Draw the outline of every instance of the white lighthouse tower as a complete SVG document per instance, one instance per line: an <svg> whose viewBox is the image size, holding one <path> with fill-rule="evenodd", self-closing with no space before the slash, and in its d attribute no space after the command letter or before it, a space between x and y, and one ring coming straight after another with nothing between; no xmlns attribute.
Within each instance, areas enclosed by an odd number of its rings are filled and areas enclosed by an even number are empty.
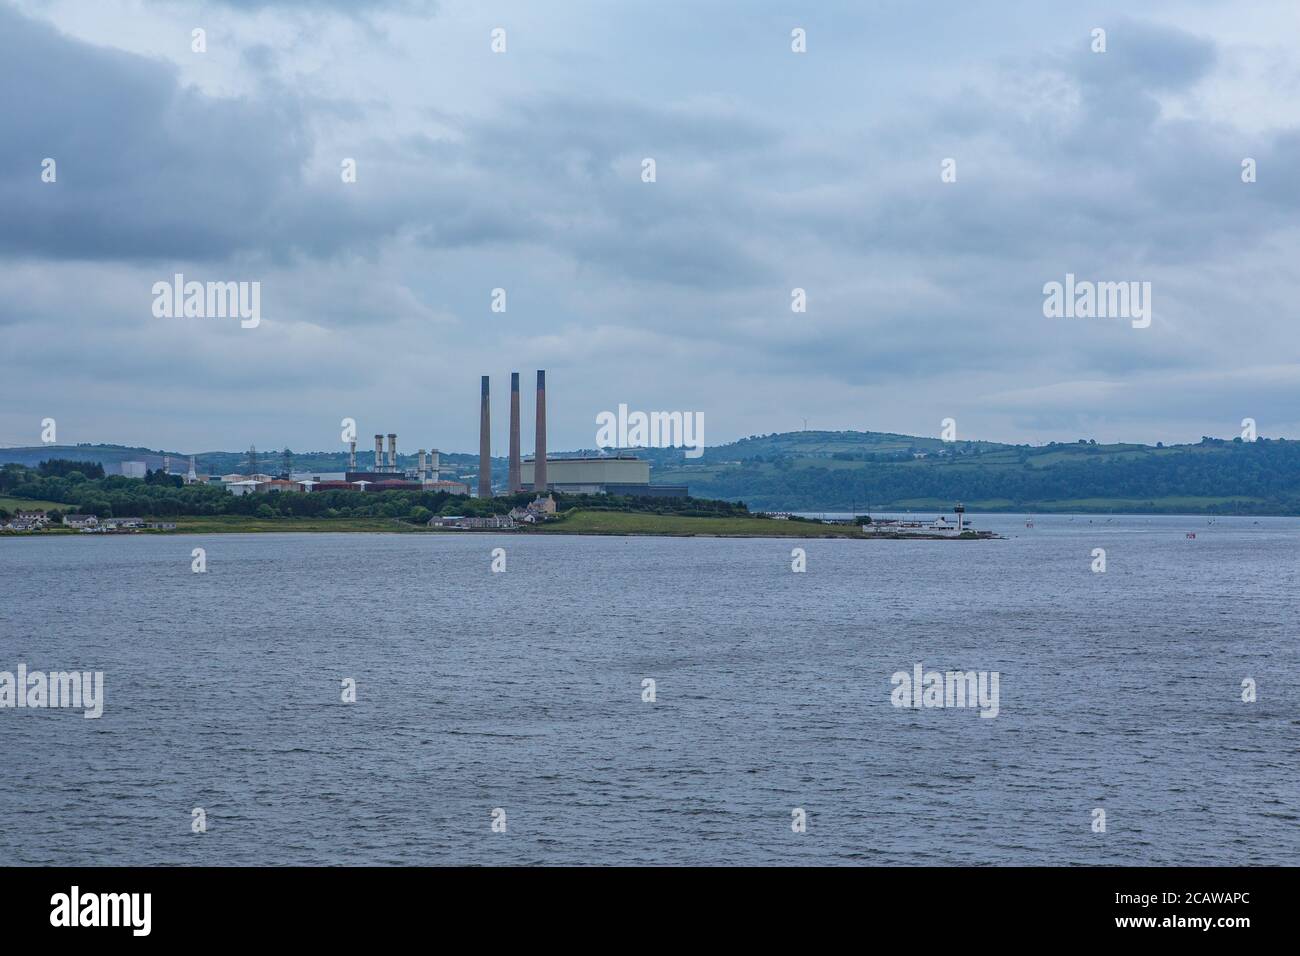
<svg viewBox="0 0 1300 956"><path fill-rule="evenodd" d="M964 514L965 509L962 503L958 502L954 508L957 518L957 532L959 536L963 532Z"/></svg>

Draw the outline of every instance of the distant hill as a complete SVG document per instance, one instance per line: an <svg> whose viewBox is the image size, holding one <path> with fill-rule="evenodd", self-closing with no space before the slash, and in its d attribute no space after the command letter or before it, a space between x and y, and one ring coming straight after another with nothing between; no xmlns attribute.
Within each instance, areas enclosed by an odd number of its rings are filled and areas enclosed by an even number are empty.
<svg viewBox="0 0 1300 956"><path fill-rule="evenodd" d="M652 462L652 482L689 485L693 496L746 502L751 509L806 511L891 510L944 511L959 499L972 511L1204 513L1209 514L1300 514L1300 442L1262 438L1254 442L1205 438L1200 443L1165 447L1136 444L1055 443L1039 446L953 441L888 433L807 431L756 436L707 449L700 459L687 459L681 449L645 449L637 452ZM0 464L11 461L31 465L50 457L98 461L112 475L122 460L145 460L151 468L161 467L164 451L121 446L87 445L0 449ZM199 471L224 473L246 469L248 452L204 452L197 455ZM342 471L347 457L339 452L294 453L294 470ZM442 453L442 468L466 477L477 469L476 454ZM260 455L263 471L279 471L281 452L265 450ZM171 453L173 471L188 467L188 454ZM493 459L493 472L498 481L505 479L505 458ZM414 456L403 455L401 464L414 464Z"/></svg>
<svg viewBox="0 0 1300 956"><path fill-rule="evenodd" d="M15 463L34 468L40 461L59 458L100 463L108 474L120 473L119 464L124 461L144 461L152 471L161 468L166 455L171 453L173 468L180 469L183 463L188 468L188 456L182 457L179 453L116 445L82 443L77 445L46 445L22 447L0 448L0 464Z"/></svg>
<svg viewBox="0 0 1300 956"><path fill-rule="evenodd" d="M744 500L752 509L831 511L867 510L946 510L959 499L972 511L1111 512L1241 514L1300 514L1300 442L1281 439L1250 441L1204 438L1197 444L1166 446L1080 442L1035 446L977 442L957 442L882 433L836 432L797 432L753 437L707 450L701 459L686 459L680 449L656 452L655 482L689 484L692 494L727 500Z"/></svg>
<svg viewBox="0 0 1300 956"><path fill-rule="evenodd" d="M144 461L150 470L162 469L169 456L171 471L181 474L188 470L190 454L194 454L197 473L223 474L247 471L248 450L236 452L216 451L189 453L122 445L84 443L76 445L48 445L8 448L0 448L0 465L11 462L34 467L41 461L56 458L99 462L108 474L121 474L120 463L127 461ZM292 453L292 466L295 471L340 472L346 469L349 457L345 451L327 452ZM471 472L477 469L477 456L465 454L441 454L442 470L460 473L461 468ZM259 470L268 473L279 473L283 459L283 449L258 449ZM358 465L364 469L373 462L373 451L364 452L358 450ZM399 465L414 467L417 455L398 455ZM501 473L505 474L505 459L501 459Z"/></svg>

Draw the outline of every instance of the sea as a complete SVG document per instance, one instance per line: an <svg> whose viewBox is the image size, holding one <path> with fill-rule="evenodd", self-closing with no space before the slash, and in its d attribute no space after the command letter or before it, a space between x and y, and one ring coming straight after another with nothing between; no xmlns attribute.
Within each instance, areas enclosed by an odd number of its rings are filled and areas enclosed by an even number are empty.
<svg viewBox="0 0 1300 956"><path fill-rule="evenodd" d="M72 536L0 539L0 672L102 672L102 716L89 720L76 708L0 707L0 865L587 865L1219 865L1300 863L1300 518L967 515L1001 540L746 539L479 534L268 534ZM900 687L919 670L997 675L997 707L899 705Z"/></svg>

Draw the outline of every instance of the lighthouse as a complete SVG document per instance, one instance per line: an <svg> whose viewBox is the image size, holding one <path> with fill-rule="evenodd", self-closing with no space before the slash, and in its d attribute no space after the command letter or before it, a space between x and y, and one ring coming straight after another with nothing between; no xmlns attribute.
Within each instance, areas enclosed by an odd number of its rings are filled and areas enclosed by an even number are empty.
<svg viewBox="0 0 1300 956"><path fill-rule="evenodd" d="M957 529L958 535L963 533L964 512L965 510L962 503L958 502L954 508L957 518Z"/></svg>

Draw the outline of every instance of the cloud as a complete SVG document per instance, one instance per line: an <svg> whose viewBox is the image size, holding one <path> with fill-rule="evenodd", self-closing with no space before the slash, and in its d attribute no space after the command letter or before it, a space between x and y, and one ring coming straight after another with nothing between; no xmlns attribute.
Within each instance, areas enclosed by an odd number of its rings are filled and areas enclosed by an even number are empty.
<svg viewBox="0 0 1300 956"><path fill-rule="evenodd" d="M932 433L951 414L973 438L1044 441L1087 420L1105 437L1172 441L1228 428L1252 405L1277 419L1300 393L1270 372L1300 362L1288 308L1297 276L1297 179L1289 173L1300 125L1224 112L1220 92L1245 43L1279 63L1296 50L1288 34L1227 40L1197 3L1161 0L1146 21L1107 15L1108 52L1094 55L1079 17L1027 3L1004 17L943 7L962 44L899 9L873 20L848 4L809 23L809 54L788 53L788 16L770 4L742 23L727 3L666 24L659 4L629 3L616 19L583 2L551 10L368 4L369 23L317 4L222 3L219 46L206 61L175 53L176 22L144 13L140 28L168 38L132 52L70 36L73 13L28 17L0 4L0 128L0 258L11 276L0 318L14 348L57 335L65 347L66 381L23 380L31 402L69 404L97 437L161 444L169 426L197 445L310 444L326 382L349 412L407 433L428 427L423 409L446 409L441 448L472 447L477 374L546 366L554 370L553 442L589 446L592 415L618 402L706 411L712 441L801 424ZM263 335L156 326L141 309L149 284L176 271L206 279L261 279L267 305ZM1087 279L1153 282L1156 319L1146 331L1121 321L1044 319L1041 286L1070 272ZM237 390L234 412L187 407L183 426L150 417L147 434L119 434L147 393ZM486 31L509 24L511 52L493 56ZM1167 397L1200 381L1214 400L1179 403ZM45 155L59 161L57 186L38 178ZM1240 182L1242 157L1258 161L1259 182ZM507 313L487 308L495 287L508 289ZM808 312L790 312L792 288L807 290ZM957 183L940 182L940 160L956 159ZM358 161L356 184L339 179L344 157ZM657 161L657 182L641 182L643 158ZM293 29L305 12L316 18L308 36ZM56 293L64 284L81 289L83 302Z"/></svg>
<svg viewBox="0 0 1300 956"><path fill-rule="evenodd" d="M0 252L68 259L135 258L163 255L224 256L251 245L272 220L277 195L293 183L306 154L301 117L287 104L216 100L179 85L175 70L162 62L103 49L69 39L48 26L0 7L0 87L10 91L0 110L0 201L7 213L0 221ZM57 184L40 180L41 162L46 156L57 162Z"/></svg>

